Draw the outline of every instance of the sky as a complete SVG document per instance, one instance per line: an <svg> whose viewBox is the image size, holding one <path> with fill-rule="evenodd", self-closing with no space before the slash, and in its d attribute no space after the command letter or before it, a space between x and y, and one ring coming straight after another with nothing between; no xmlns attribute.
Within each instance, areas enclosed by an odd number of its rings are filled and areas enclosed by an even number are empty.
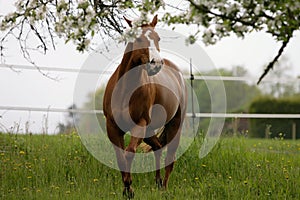
<svg viewBox="0 0 300 200"><path fill-rule="evenodd" d="M77 73L54 72L50 72L50 76L59 77L59 81L54 81L45 77L35 70L21 70L18 72L8 69L0 68L0 106L11 106L53 108L66 108L73 103L73 96ZM249 78L257 80L261 74L263 67L274 58L280 46L269 34L261 33L252 33L243 39L239 39L234 36L223 39L213 46L205 46L199 39L198 43L208 55L218 68L226 68L230 69L237 65L245 67L250 73ZM65 122L66 117L66 113L50 113L22 111L14 111L0 110L0 131L11 130L16 132L18 128L25 133L26 121L31 132L45 132L52 133L56 131L57 122ZM72 68L80 68L88 57L88 53L78 53L74 45L59 42L55 51L51 50L45 55L39 54L34 54L33 59L38 66ZM300 75L299 67L300 63L299 53L300 51L300 33L298 30L285 50L284 55L288 60L291 66L290 72L295 76ZM6 43L7 53L5 60L5 64L20 65L30 65L23 57L19 49L16 41L11 40ZM0 14L6 13L12 9L12 1L0 0ZM188 36L187 27L179 27L175 30L184 35ZM48 131L44 131L47 126L49 127Z"/></svg>

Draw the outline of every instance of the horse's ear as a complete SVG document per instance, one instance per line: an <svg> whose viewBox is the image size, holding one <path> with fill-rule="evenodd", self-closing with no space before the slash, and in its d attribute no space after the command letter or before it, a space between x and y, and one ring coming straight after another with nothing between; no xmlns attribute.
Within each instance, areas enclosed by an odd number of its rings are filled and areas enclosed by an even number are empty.
<svg viewBox="0 0 300 200"><path fill-rule="evenodd" d="M155 27L158 21L158 17L159 16L155 15L151 23L149 24L153 27Z"/></svg>
<svg viewBox="0 0 300 200"><path fill-rule="evenodd" d="M130 27L132 27L132 21L128 19L124 16L123 17Z"/></svg>

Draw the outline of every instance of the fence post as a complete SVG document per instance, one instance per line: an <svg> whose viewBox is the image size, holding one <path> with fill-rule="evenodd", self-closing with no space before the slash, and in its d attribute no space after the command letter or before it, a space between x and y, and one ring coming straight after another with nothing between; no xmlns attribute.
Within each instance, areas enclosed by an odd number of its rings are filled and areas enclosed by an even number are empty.
<svg viewBox="0 0 300 200"><path fill-rule="evenodd" d="M265 133L265 137L267 140L270 136L271 132L270 133L271 125L267 124L266 126Z"/></svg>
<svg viewBox="0 0 300 200"><path fill-rule="evenodd" d="M296 124L297 123L293 122L292 127L292 139L295 140L296 140Z"/></svg>

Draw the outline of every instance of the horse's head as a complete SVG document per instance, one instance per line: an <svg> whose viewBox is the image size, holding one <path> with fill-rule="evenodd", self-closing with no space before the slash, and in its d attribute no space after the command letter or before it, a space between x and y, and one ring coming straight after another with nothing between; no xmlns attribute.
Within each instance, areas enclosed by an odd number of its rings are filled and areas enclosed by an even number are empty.
<svg viewBox="0 0 300 200"><path fill-rule="evenodd" d="M147 24L143 24L140 28L142 29L142 31L141 35L137 37L133 43L132 54L132 58L134 62L135 63L139 65L144 65L148 75L151 76L157 74L161 69L163 65L163 60L160 55L160 51L159 44L160 38L156 31L154 30L157 23L157 14L153 19L151 23ZM132 21L129 20L125 18L125 19L130 27L132 27Z"/></svg>

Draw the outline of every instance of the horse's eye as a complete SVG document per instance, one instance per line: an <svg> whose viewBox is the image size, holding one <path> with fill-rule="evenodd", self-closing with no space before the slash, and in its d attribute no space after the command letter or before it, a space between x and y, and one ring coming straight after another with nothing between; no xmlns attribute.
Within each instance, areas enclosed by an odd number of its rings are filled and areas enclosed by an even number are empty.
<svg viewBox="0 0 300 200"><path fill-rule="evenodd" d="M158 41L162 40L160 39L162 38L158 37Z"/></svg>

